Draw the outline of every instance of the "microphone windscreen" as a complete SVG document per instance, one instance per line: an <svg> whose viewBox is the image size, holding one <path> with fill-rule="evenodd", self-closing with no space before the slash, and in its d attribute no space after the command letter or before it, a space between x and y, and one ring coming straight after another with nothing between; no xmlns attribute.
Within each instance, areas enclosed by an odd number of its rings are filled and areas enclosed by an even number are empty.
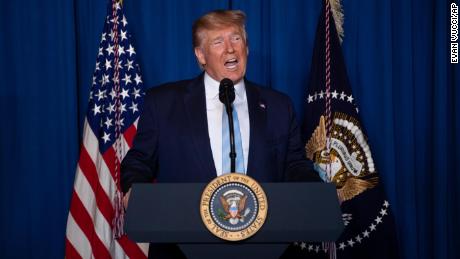
<svg viewBox="0 0 460 259"><path fill-rule="evenodd" d="M234 85L232 80L227 78L225 78L220 81L219 92L219 100L223 103L225 104L226 100L226 96L228 95L229 104L233 103L233 102L235 98L235 94Z"/></svg>

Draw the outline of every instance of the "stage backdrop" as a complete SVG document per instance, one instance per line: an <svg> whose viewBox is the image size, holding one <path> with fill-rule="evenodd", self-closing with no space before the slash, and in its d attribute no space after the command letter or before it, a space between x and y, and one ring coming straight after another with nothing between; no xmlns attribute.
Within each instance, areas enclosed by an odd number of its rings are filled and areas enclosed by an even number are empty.
<svg viewBox="0 0 460 259"><path fill-rule="evenodd" d="M401 255L406 258L453 258L460 246L460 171L456 163L460 160L460 103L459 65L449 64L450 0L389 1L344 0L345 24L345 37L342 45L350 80L377 165L396 218ZM86 106L107 4L106 0L22 0L14 1L2 0L0 4L0 109L2 116L0 132L0 250L3 258L62 258L64 253L65 227ZM286 93L293 99L300 119L305 96L316 25L321 7L321 0L233 0L209 1L167 0L162 1L140 0L125 0L126 13L146 85L151 87L164 82L193 77L199 73L191 46L191 22L207 11L220 8L240 9L246 12L250 51L247 78Z"/></svg>

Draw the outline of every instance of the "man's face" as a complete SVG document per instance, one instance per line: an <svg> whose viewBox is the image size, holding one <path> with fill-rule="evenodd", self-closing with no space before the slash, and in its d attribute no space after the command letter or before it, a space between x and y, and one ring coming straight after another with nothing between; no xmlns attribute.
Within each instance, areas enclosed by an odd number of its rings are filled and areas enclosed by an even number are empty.
<svg viewBox="0 0 460 259"><path fill-rule="evenodd" d="M195 48L195 54L199 62L204 65L204 69L211 77L217 81L220 81L224 78L229 78L235 83L239 82L244 77L246 68L248 49L244 38L241 31L235 26L232 26L220 29L203 31L205 36L202 40L201 46Z"/></svg>

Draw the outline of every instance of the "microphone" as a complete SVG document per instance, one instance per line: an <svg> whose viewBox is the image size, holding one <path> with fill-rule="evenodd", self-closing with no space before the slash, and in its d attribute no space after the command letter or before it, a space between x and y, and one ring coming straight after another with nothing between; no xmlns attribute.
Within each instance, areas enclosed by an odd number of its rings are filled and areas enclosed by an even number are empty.
<svg viewBox="0 0 460 259"><path fill-rule="evenodd" d="M227 78L225 78L221 80L219 88L219 100L226 105L231 105L233 102L235 98L235 91L233 81ZM228 101L227 99L228 96Z"/></svg>
<svg viewBox="0 0 460 259"><path fill-rule="evenodd" d="M225 106L226 112L228 116L229 129L230 153L229 153L231 164L231 173L235 172L236 158L235 144L234 129L233 121L232 104L235 99L235 91L233 81L227 78L221 80L219 87L219 99Z"/></svg>

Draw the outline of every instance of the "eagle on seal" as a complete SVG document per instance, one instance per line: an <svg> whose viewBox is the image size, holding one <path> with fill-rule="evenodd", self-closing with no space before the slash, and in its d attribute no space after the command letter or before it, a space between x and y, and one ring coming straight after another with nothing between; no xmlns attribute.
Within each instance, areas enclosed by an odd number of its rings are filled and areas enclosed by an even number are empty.
<svg viewBox="0 0 460 259"><path fill-rule="evenodd" d="M220 199L221 203L226 214L224 218L224 220L235 219L241 219L245 216L241 215L243 211L245 208L245 204L247 199L247 195L245 195L239 200L238 204L236 200L232 200L230 204L225 199L225 198L221 196Z"/></svg>
<svg viewBox="0 0 460 259"><path fill-rule="evenodd" d="M376 174L364 171L358 176L354 176L349 173L337 151L332 148L330 154L326 150L327 137L326 135L325 118L321 115L319 124L312 134L310 139L305 146L307 158L311 160L318 166L317 170L324 170L324 176L327 177L326 173L325 173L327 165L332 170L329 181L336 184L338 196L341 202L349 200L369 189L374 188L378 183L378 178ZM344 134L348 134L349 129L342 127L340 127L334 123L333 129ZM361 162L368 166L367 160ZM348 145L347 148L352 149Z"/></svg>

